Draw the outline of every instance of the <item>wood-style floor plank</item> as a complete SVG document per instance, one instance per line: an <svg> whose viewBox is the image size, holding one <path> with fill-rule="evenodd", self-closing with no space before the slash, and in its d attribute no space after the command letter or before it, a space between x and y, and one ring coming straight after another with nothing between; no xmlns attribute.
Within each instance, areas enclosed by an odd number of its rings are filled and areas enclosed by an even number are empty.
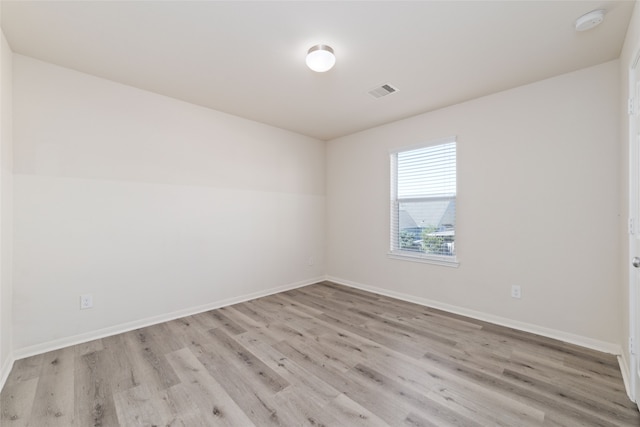
<svg viewBox="0 0 640 427"><path fill-rule="evenodd" d="M38 378L36 377L11 384L6 384L0 396L0 425L10 425L13 427L26 427L29 423L34 403L38 384Z"/></svg>
<svg viewBox="0 0 640 427"><path fill-rule="evenodd" d="M74 378L75 402L75 418L79 425L96 426L117 425L117 421L113 396L109 378L112 364L110 360L106 360L111 356L108 351L101 350L81 355L76 355Z"/></svg>
<svg viewBox="0 0 640 427"><path fill-rule="evenodd" d="M203 425L238 426L250 426L254 425L244 412L226 392L222 386L208 373L206 369L187 347L167 355L167 359L180 379L186 395L191 403L198 409L203 420L208 423Z"/></svg>
<svg viewBox="0 0 640 427"><path fill-rule="evenodd" d="M0 395L0 423L3 427L42 426L204 426L560 426L640 426L640 412L627 397L615 356L434 309L327 282L309 286L62 349L17 361Z"/></svg>
<svg viewBox="0 0 640 427"><path fill-rule="evenodd" d="M74 386L75 352L74 348L69 347L48 353L43 360L40 373L29 425L46 426L58 426L65 427L74 424Z"/></svg>

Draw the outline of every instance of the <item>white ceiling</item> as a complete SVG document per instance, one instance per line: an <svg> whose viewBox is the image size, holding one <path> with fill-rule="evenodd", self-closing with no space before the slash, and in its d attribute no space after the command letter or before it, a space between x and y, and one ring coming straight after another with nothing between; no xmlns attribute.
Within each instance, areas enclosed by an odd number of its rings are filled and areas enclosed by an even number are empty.
<svg viewBox="0 0 640 427"><path fill-rule="evenodd" d="M635 2L627 1L360 1L279 1L19 1L1 1L2 29L15 52L111 80L325 140L528 83L618 58ZM321 43L332 46L338 59L335 68L321 75L306 68L304 60L308 47ZM576 17L595 9L607 9L605 22L591 31L576 33L573 27ZM376 100L366 92L384 82L399 88L399 92Z"/></svg>

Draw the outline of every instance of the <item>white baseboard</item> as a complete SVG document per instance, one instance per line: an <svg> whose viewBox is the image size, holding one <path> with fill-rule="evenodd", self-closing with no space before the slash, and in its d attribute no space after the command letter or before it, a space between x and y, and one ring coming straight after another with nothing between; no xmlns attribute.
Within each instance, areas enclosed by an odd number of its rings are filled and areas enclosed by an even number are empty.
<svg viewBox="0 0 640 427"><path fill-rule="evenodd" d="M1 392L3 388L10 373L13 366L15 360L13 356L13 355L10 354L8 358L5 361L0 368L0 390Z"/></svg>
<svg viewBox="0 0 640 427"><path fill-rule="evenodd" d="M634 401L631 391L630 384L630 374L629 367L630 365L628 361L624 352L618 356L618 361L623 379L624 384L626 392L630 400Z"/></svg>
<svg viewBox="0 0 640 427"><path fill-rule="evenodd" d="M18 349L14 349L14 360L20 359L70 346L79 344L160 323L169 321L183 317L200 313L235 304L305 286L325 280L324 276L313 278L244 295L214 302L169 313L125 323L69 337L54 340Z"/></svg>
<svg viewBox="0 0 640 427"><path fill-rule="evenodd" d="M577 345L617 356L622 354L622 349L620 345L544 327L538 325L522 322L456 306L424 298L366 285L327 275L326 280L354 288L376 293L401 300L441 310L498 325L536 334L542 336Z"/></svg>

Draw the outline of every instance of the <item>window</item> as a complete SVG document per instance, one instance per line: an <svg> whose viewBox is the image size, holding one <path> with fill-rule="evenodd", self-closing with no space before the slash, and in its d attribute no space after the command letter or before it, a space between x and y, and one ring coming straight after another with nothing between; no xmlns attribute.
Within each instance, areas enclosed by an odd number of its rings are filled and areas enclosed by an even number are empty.
<svg viewBox="0 0 640 427"><path fill-rule="evenodd" d="M391 249L390 256L448 265L457 265L455 244L456 218L456 140L453 137L406 149L391 153Z"/></svg>

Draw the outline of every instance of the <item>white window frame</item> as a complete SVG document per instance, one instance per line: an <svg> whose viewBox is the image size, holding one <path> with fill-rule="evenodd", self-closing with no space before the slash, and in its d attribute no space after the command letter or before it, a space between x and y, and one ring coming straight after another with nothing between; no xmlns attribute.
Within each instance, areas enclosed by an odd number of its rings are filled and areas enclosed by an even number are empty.
<svg viewBox="0 0 640 427"><path fill-rule="evenodd" d="M451 143L456 143L456 188L457 186L457 138L453 136L392 150L390 152L390 223L390 251L387 253L389 258L394 259L454 267L458 267L457 251L452 256L430 254L413 251L401 250L398 246L398 236L399 206L402 199L398 199L398 184L397 155L402 152L415 150L427 147ZM457 201L457 188L454 196ZM457 228L457 213L456 215L456 230ZM455 242L457 243L457 231Z"/></svg>

